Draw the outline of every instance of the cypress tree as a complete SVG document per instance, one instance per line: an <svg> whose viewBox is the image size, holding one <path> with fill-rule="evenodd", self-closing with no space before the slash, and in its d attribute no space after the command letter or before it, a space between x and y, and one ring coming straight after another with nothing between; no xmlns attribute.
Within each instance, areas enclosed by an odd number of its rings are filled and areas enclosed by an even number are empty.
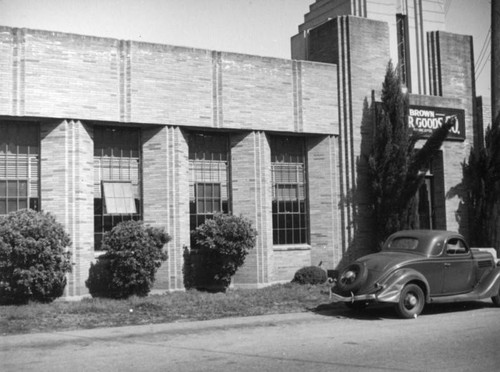
<svg viewBox="0 0 500 372"><path fill-rule="evenodd" d="M431 159L436 155L448 133L450 128L455 124L454 119L449 120L440 128L435 130L421 149L416 150L415 146L419 138L408 125L408 95L403 93L403 86L397 71L390 61L387 68L382 90L382 103L375 106L375 126L372 150L368 158L369 176L372 189L372 200L375 223L376 239L380 246L389 235L399 230L417 228L418 224L416 213L416 193L425 180L425 175L429 168Z"/></svg>
<svg viewBox="0 0 500 372"><path fill-rule="evenodd" d="M485 147L478 149L472 148L469 156L468 163L464 164L464 180L466 192L470 224L470 244L476 246L496 246L498 243L498 226L500 222L499 208L500 182L500 115L497 119L497 124L492 128L488 128L485 137Z"/></svg>

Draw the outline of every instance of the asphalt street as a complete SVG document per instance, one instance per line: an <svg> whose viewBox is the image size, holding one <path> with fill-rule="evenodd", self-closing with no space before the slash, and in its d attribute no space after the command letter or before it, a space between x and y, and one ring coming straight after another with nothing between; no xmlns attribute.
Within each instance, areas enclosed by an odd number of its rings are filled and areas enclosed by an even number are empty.
<svg viewBox="0 0 500 372"><path fill-rule="evenodd" d="M384 307L370 309L359 314L341 309L327 309L317 312L164 324L7 336L0 337L0 371L260 371L324 371L498 371L500 364L500 310L486 301L479 303L444 305L426 311L416 319L405 320L397 318L392 309Z"/></svg>

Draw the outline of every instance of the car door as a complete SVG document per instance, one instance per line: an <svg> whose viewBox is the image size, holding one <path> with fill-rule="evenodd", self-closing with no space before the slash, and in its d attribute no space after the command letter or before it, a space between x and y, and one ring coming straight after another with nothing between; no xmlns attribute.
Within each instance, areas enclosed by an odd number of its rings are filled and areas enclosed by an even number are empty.
<svg viewBox="0 0 500 372"><path fill-rule="evenodd" d="M463 240L459 238L450 238L446 243L443 259L444 279L442 290L442 295L450 295L460 293L468 292L472 290L474 285L473 270L473 261L471 253L469 249Z"/></svg>
<svg viewBox="0 0 500 372"><path fill-rule="evenodd" d="M431 297L440 296L443 291L445 261L444 252L444 241L436 241L430 251L430 256L417 262L412 262L409 266L424 275L429 285L429 293Z"/></svg>

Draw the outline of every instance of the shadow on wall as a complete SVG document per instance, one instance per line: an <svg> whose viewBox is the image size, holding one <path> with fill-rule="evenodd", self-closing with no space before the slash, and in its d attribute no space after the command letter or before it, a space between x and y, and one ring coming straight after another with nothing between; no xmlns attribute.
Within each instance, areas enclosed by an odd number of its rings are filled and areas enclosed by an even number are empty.
<svg viewBox="0 0 500 372"><path fill-rule="evenodd" d="M459 231L469 242L472 246L485 247L495 247L498 251L500 247L500 146L500 114L494 121L493 126L488 128L485 138L485 144L480 148L471 148L469 156L462 164L462 179L461 183L451 188L446 195L447 200L458 196L460 200L459 207L455 214L459 227Z"/></svg>
<svg viewBox="0 0 500 372"><path fill-rule="evenodd" d="M475 213L470 193L471 181L472 181L467 174L469 165L465 160L462 164L462 171L463 177L461 182L448 190L446 194L446 199L449 200L458 197L459 199L459 204L457 209L455 212L455 218L459 226L458 231L470 244L477 245L477 243L474 243L469 230L469 222L474 220L474 218L470 219ZM479 230L485 230L482 225Z"/></svg>
<svg viewBox="0 0 500 372"><path fill-rule="evenodd" d="M347 247L343 253L343 257L336 269L340 271L350 263L360 257L377 251L378 247L374 246L375 238L373 206L371 202L371 197L372 193L371 189L368 165L368 158L371 151L373 140L373 132L375 116L375 101L373 93L369 104L368 97L364 99L361 125L360 129L361 137L359 152L360 155L356 157L355 172L353 176L356 180L353 186L342 196L339 206L342 216L342 223L344 234L343 240L346 247Z"/></svg>

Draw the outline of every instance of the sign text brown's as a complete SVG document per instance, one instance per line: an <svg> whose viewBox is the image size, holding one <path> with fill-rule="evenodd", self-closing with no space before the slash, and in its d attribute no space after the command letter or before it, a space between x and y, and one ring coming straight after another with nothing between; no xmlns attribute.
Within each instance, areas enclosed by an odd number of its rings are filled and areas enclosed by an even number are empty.
<svg viewBox="0 0 500 372"><path fill-rule="evenodd" d="M464 110L459 109L443 108L424 106L416 106L410 105L409 110L408 124L413 129L425 137L429 137L432 132L443 125L450 116L456 116L456 122L455 126L451 128L447 138L449 140L465 140L465 115Z"/></svg>

